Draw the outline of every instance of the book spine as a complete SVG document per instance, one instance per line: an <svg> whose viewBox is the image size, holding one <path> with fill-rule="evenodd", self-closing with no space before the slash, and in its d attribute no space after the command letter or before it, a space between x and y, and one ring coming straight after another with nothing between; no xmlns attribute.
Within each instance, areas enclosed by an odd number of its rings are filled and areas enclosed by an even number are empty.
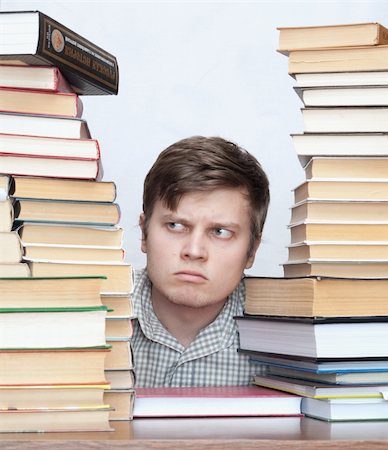
<svg viewBox="0 0 388 450"><path fill-rule="evenodd" d="M69 29L39 11L39 39L37 51L38 56L58 67L77 93L85 95L92 94L117 94L118 90L118 68L117 61L115 57Z"/></svg>

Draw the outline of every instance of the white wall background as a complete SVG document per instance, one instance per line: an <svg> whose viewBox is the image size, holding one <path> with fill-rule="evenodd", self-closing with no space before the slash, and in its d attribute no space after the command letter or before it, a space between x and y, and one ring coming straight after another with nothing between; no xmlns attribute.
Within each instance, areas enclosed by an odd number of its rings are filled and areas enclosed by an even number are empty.
<svg viewBox="0 0 388 450"><path fill-rule="evenodd" d="M343 1L259 1L177 1L86 0L44 1L0 0L1 10L39 10L118 57L120 73L119 96L83 97L85 118L93 136L100 142L105 173L104 179L116 181L118 192L117 200L122 210L121 225L124 229L127 260L137 268L144 266L145 259L140 250L140 234L137 224L142 202L142 184L145 175L160 151L177 140L193 135L222 136L239 144L257 156L269 176L272 198L262 244L253 267L248 273L266 276L282 276L281 263L287 259L286 247L290 240L288 224L292 199L292 189L304 180L304 175L293 149L289 134L303 131L299 109L302 105L292 88L293 80L287 73L287 58L276 52L279 26L318 25L376 21L388 27L388 0Z"/></svg>

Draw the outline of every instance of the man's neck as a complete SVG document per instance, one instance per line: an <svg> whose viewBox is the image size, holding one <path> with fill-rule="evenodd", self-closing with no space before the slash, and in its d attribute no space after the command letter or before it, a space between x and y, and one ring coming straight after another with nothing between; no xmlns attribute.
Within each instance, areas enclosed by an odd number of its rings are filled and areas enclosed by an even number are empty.
<svg viewBox="0 0 388 450"><path fill-rule="evenodd" d="M197 308L190 307L173 303L159 292L152 289L152 303L154 311L157 317L166 330L180 342L184 347L188 347L194 340L200 331L214 321L221 311L226 303L226 299L223 301L214 305Z"/></svg>

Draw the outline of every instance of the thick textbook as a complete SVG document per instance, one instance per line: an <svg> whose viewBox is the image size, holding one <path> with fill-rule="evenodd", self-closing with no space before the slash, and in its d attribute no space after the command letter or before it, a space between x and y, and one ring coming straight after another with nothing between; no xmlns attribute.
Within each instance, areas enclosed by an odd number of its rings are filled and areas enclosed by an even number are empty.
<svg viewBox="0 0 388 450"><path fill-rule="evenodd" d="M44 384L75 384L96 383L101 384L106 383L106 379L104 370L106 357L110 352L109 346L101 346L99 347L69 348L61 348L49 349L45 348L35 349L0 349L0 385L21 385Z"/></svg>
<svg viewBox="0 0 388 450"><path fill-rule="evenodd" d="M45 277L7 278L0 278L0 308L32 308L77 307L89 307L102 306L100 293L104 277L75 277Z"/></svg>
<svg viewBox="0 0 388 450"><path fill-rule="evenodd" d="M361 385L361 384L341 386L337 385L330 385L323 383L295 379L286 377L263 375L255 375L253 382L254 384L272 389L277 389L305 397L318 398L355 398L359 397L368 398L376 398L381 399L385 398L388 392L388 384L370 385Z"/></svg>
<svg viewBox="0 0 388 450"><path fill-rule="evenodd" d="M328 133L308 133L291 135L294 148L302 166L306 166L312 157L369 157L388 157L388 133ZM332 176L342 176L338 173L348 162L340 163L338 169L332 169L335 170ZM366 170L363 177L371 175L366 175ZM344 175L347 173L345 168ZM349 164L357 164L349 162ZM358 174L360 169L358 166Z"/></svg>
<svg viewBox="0 0 388 450"><path fill-rule="evenodd" d="M291 51L288 60L288 70L289 74L306 73L345 72L374 71L388 71L388 45L380 45L378 46L346 48L316 49Z"/></svg>
<svg viewBox="0 0 388 450"><path fill-rule="evenodd" d="M39 115L49 115L65 117L78 118L82 117L83 105L79 96L75 93L49 92L30 90L0 88L0 111L4 112L21 113Z"/></svg>
<svg viewBox="0 0 388 450"><path fill-rule="evenodd" d="M377 45L388 44L388 29L376 22L368 23L356 23L329 25L293 27L278 27L279 33L279 51L286 53L290 51L301 49L314 49L336 47L376 46Z"/></svg>
<svg viewBox="0 0 388 450"><path fill-rule="evenodd" d="M292 278L246 277L245 282L246 290L245 313L251 315L324 317L375 316L388 316L388 278L377 279L314 277Z"/></svg>
<svg viewBox="0 0 388 450"><path fill-rule="evenodd" d="M0 175L0 198L5 198L9 196L19 198L62 200L76 201L109 202L113 202L116 198L116 186L114 182L110 181L103 181L85 180L39 177ZM2 189L2 178L9 177L9 183L4 182L4 186Z"/></svg>
<svg viewBox="0 0 388 450"><path fill-rule="evenodd" d="M105 391L104 396L104 402L110 405L112 409L109 417L111 421L127 421L133 419L133 415L135 399L135 390L131 388L132 389L110 389Z"/></svg>
<svg viewBox="0 0 388 450"><path fill-rule="evenodd" d="M350 358L388 358L388 324L387 317L318 317L314 318L263 316L242 316L236 318L240 336L240 346L242 350L247 350L282 355L287 355L310 358L326 358L330 359L337 358L343 359Z"/></svg>
<svg viewBox="0 0 388 450"><path fill-rule="evenodd" d="M77 118L69 118L61 117L25 114L4 113L0 112L1 131L6 134L10 134L32 136L32 135L46 137L62 138L87 139L91 137L87 122L83 119Z"/></svg>
<svg viewBox="0 0 388 450"><path fill-rule="evenodd" d="M113 55L46 15L38 11L14 11L0 13L0 59L13 63L35 65L52 65L58 67L78 94L117 94L119 78L117 60Z"/></svg>
<svg viewBox="0 0 388 450"><path fill-rule="evenodd" d="M324 399L302 398L301 410L306 416L328 421L353 421L388 420L388 402L380 398L356 398Z"/></svg>
<svg viewBox="0 0 388 450"><path fill-rule="evenodd" d="M260 389L254 386L228 386L224 387L189 387L171 388L167 387L161 388L136 388L137 397L135 404L134 417L214 417L263 416L287 416L300 414L300 398L293 395L285 395L275 390L267 389Z"/></svg>
<svg viewBox="0 0 388 450"><path fill-rule="evenodd" d="M57 67L51 66L30 66L10 65L0 64L0 87L11 88L27 89L48 91L55 92L72 92L71 88Z"/></svg>

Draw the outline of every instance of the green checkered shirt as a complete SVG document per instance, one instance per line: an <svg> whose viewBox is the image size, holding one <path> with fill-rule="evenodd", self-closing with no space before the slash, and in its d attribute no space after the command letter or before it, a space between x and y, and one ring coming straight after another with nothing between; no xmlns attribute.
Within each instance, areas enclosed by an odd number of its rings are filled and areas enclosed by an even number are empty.
<svg viewBox="0 0 388 450"><path fill-rule="evenodd" d="M239 341L237 326L233 317L242 314L245 295L244 285L242 281L230 296L219 316L208 326L201 330L193 342L186 348L173 337L161 324L154 313L151 301L151 284L145 269L136 272L135 285L133 296L135 317L132 343L134 354L136 381L138 387L181 386L210 386L249 385L257 367L249 361L248 357L237 352Z"/></svg>

